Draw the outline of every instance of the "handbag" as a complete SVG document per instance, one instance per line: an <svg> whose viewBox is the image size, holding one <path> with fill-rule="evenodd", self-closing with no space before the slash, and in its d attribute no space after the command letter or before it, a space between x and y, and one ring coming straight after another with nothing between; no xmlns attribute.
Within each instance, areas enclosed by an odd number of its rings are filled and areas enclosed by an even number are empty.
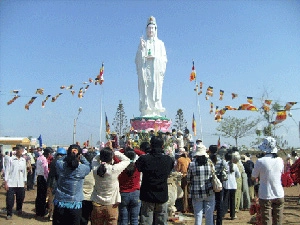
<svg viewBox="0 0 300 225"><path fill-rule="evenodd" d="M213 165L211 161L209 161L211 169L212 175L212 184L214 192L220 192L223 188L221 181L220 181L215 173L215 170Z"/></svg>

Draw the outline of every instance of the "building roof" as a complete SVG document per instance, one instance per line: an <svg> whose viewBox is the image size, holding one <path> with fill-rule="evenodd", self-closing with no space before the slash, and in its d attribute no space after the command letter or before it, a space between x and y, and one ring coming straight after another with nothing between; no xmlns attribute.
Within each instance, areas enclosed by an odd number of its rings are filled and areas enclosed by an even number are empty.
<svg viewBox="0 0 300 225"><path fill-rule="evenodd" d="M19 144L24 145L30 145L30 140L26 137L0 137L0 144L5 145L15 145Z"/></svg>

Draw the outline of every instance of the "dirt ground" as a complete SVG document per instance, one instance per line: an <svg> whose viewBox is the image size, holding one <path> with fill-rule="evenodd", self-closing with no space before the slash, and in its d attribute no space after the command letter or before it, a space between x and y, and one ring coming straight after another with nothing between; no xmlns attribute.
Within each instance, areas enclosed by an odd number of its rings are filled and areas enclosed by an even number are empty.
<svg viewBox="0 0 300 225"><path fill-rule="evenodd" d="M26 195L23 207L24 212L22 216L13 215L13 220L6 220L5 203L5 191L2 187L0 190L0 225L38 225L42 224L47 225L53 224L46 218L35 218L34 208L34 204L36 193L36 191L26 191ZM299 211L300 209L300 205L297 205L298 193L298 187L291 187L289 188L285 188L285 198L284 221L284 225L296 224L299 225L300 223L300 215ZM251 217L248 211L241 211L237 213L237 220L229 220L228 213L223 222L224 225L238 224L240 225L247 224ZM180 222L179 221L173 222L169 222L168 225L175 224L185 224L190 225L194 224L193 214L184 214L183 217L184 221Z"/></svg>

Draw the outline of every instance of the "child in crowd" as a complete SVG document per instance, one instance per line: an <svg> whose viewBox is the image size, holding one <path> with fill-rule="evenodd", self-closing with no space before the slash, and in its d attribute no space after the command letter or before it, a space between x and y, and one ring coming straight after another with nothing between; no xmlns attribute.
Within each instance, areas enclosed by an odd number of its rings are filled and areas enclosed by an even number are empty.
<svg viewBox="0 0 300 225"><path fill-rule="evenodd" d="M262 225L262 219L260 210L259 199L258 193L259 189L259 184L255 184L257 185L254 185L255 196L252 200L250 208L250 215L253 215L249 222L250 224L261 225Z"/></svg>

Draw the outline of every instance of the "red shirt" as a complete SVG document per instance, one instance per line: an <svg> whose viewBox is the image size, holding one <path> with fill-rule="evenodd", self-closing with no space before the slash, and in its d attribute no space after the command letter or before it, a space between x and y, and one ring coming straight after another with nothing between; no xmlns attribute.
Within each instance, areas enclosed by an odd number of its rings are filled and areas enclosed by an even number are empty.
<svg viewBox="0 0 300 225"><path fill-rule="evenodd" d="M119 176L119 182L120 192L132 192L140 189L140 181L141 181L140 177L140 173L135 167L135 171L134 174L130 177L127 175L126 170L126 168Z"/></svg>
<svg viewBox="0 0 300 225"><path fill-rule="evenodd" d="M120 192L132 192L140 189L140 184L141 180L140 177L140 173L135 167L135 170L132 176L128 176L126 172L126 168L119 176L119 182ZM141 155L146 154L142 151L137 149L134 149L134 150L137 155ZM123 148L120 152L124 152Z"/></svg>

